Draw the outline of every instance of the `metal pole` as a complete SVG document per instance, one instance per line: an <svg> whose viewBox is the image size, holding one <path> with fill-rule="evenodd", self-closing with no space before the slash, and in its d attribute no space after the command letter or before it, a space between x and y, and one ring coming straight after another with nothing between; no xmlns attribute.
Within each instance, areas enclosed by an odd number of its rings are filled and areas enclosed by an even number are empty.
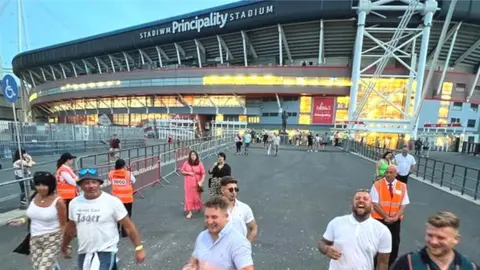
<svg viewBox="0 0 480 270"><path fill-rule="evenodd" d="M20 159L23 161L22 148L21 149L20 136L18 125L17 116L15 103L12 103L13 116L14 120L15 130L17 143L17 147L19 152ZM28 205L30 197L30 186L28 181L25 181L24 185L25 187L25 194L26 200ZM21 162L20 161L20 166L23 174L23 178L26 178L24 172L25 172L23 162Z"/></svg>
<svg viewBox="0 0 480 270"><path fill-rule="evenodd" d="M453 51L457 36L460 26L461 28L462 22L461 22L457 24L454 34L452 38L447 56L446 61L445 59L444 67L442 71L441 80L440 78L439 84L437 88L436 95L440 95L441 92L443 87L443 83L445 79L447 71L449 68L450 59Z"/></svg>
<svg viewBox="0 0 480 270"><path fill-rule="evenodd" d="M366 11L360 10L358 14L357 29L352 67L351 87L350 92L349 110L348 117L348 121L354 121L354 117L357 105L357 99L358 91L360 80L361 61L363 42L365 24L367 12Z"/></svg>

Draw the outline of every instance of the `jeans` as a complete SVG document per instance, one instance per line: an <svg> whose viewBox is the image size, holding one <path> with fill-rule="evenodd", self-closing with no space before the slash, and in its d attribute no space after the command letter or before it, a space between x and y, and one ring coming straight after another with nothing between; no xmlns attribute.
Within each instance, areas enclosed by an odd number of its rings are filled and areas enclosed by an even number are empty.
<svg viewBox="0 0 480 270"><path fill-rule="evenodd" d="M25 181L20 181L18 183L20 187L20 197L21 201L26 201L26 194ZM34 182L30 181L30 187L32 191L34 188L33 183ZM23 179L22 177L15 176L15 179L18 180Z"/></svg>
<svg viewBox="0 0 480 270"><path fill-rule="evenodd" d="M118 267L116 261L116 253L110 252L97 252L100 262L100 266L99 270L118 270ZM78 258L79 269L83 269L83 266L86 254L80 254L79 253Z"/></svg>

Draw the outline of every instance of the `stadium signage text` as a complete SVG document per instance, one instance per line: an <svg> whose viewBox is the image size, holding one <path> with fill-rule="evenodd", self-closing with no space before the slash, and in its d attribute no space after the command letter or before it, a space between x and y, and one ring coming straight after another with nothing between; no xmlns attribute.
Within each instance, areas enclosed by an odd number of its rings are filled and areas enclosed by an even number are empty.
<svg viewBox="0 0 480 270"><path fill-rule="evenodd" d="M146 39L164 35L181 33L195 31L199 33L205 28L216 27L222 29L229 22L251 18L266 15L274 12L274 5L267 5L267 6L233 12L213 12L206 16L202 17L196 16L195 18L188 20L183 19L179 21L173 21L170 26L162 27L148 30L140 33L140 39Z"/></svg>

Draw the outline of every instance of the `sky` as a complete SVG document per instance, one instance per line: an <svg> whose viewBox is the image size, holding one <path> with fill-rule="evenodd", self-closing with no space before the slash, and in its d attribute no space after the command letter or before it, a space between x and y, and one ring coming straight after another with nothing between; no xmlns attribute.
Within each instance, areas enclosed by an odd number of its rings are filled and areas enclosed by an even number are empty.
<svg viewBox="0 0 480 270"><path fill-rule="evenodd" d="M107 32L188 13L237 1L229 0L21 0L23 8L24 28L22 38L22 51L26 51ZM0 0L0 62L3 68L11 68L11 62L13 58L19 51L17 4L19 0Z"/></svg>

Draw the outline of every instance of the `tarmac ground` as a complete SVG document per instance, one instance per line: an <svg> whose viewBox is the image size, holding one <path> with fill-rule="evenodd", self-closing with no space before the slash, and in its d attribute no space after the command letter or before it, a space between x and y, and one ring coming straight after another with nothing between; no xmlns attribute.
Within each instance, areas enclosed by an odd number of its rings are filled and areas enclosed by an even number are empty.
<svg viewBox="0 0 480 270"><path fill-rule="evenodd" d="M351 213L350 202L355 191L359 188L371 188L374 163L335 148L329 147L326 152L289 151L281 149L278 156L267 156L262 148L252 148L249 155L234 155L231 151L227 152L227 162L232 168L233 176L239 179L240 200L250 205L254 212L259 228L258 240L253 244L253 252L256 269L263 270L275 270L284 269L299 270L328 269L328 259L317 251L317 244L330 220L337 216ZM185 220L183 210L183 186L181 177L173 175L167 179L172 183L164 186L155 186L142 192L145 197L134 202L133 219L142 236L148 257L143 265L136 265L133 261L133 248L129 240L122 239L119 244L119 256L121 260L120 269L151 269L174 270L181 269L190 257L196 237L204 228L203 217L199 213L191 220ZM472 203L430 186L414 180L409 181L409 194L411 203L406 210L406 216L402 223L401 253L416 249L423 245L425 220L431 215L440 210L446 210L456 213L461 219L461 228L462 240L458 247L459 251L476 261L480 262L480 228L478 224L478 206ZM22 270L31 268L29 258L11 252L22 240L26 233L26 227L15 228L3 227L0 231L0 264L4 270ZM75 261L60 259L61 269L75 269ZM206 167L211 167L214 159L203 160ZM162 168L162 172L168 172L169 168Z"/></svg>

